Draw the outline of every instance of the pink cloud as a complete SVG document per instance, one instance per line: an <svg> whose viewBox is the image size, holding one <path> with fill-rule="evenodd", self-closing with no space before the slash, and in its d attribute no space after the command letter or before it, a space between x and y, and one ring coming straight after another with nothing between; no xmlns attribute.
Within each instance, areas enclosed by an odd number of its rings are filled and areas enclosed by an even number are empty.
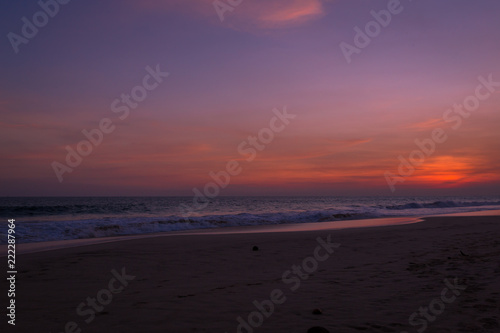
<svg viewBox="0 0 500 333"><path fill-rule="evenodd" d="M291 25L304 23L319 17L324 13L323 0L273 0L259 1L243 0L240 4L233 8L233 10L225 12L225 16L228 20L224 22L228 27L236 29L267 28L279 28ZM201 16L207 18L215 23L220 24L218 16L213 4L214 0L171 0L167 1L153 0L146 0L139 2L130 2L130 4L136 8L149 11L178 11ZM225 5L226 1L222 0Z"/></svg>
<svg viewBox="0 0 500 333"><path fill-rule="evenodd" d="M262 8L257 18L261 23L267 26L272 25L276 25L303 22L317 17L323 14L323 7L321 1L317 0L296 0L294 1L270 1L269 5L265 7L259 7Z"/></svg>
<svg viewBox="0 0 500 333"><path fill-rule="evenodd" d="M423 131L439 127L447 126L447 125L443 120L442 118L432 118L425 121L417 123L410 124L403 127L405 129L410 129L419 131Z"/></svg>

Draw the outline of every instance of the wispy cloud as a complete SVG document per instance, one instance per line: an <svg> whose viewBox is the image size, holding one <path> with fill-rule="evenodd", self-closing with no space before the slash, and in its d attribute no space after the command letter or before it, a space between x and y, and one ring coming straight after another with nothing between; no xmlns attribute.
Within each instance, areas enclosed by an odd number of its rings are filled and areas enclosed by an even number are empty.
<svg viewBox="0 0 500 333"><path fill-rule="evenodd" d="M403 126L404 129L408 129L420 131L425 130L441 127L446 124L443 120L442 118L432 118L422 122L414 123Z"/></svg>
<svg viewBox="0 0 500 333"><path fill-rule="evenodd" d="M330 141L341 146L348 147L349 147L362 144L371 142L374 139L370 138L364 138L362 139L352 139L340 140L332 139L328 140Z"/></svg>
<svg viewBox="0 0 500 333"><path fill-rule="evenodd" d="M262 26L269 27L277 27L290 24L301 23L317 18L324 13L322 2L318 0L296 0L294 1L271 1L265 6L261 6L255 18L260 22Z"/></svg>
<svg viewBox="0 0 500 333"><path fill-rule="evenodd" d="M245 0L232 11L226 14L229 19L226 23L229 28L242 29L261 28L266 29L283 28L293 25L302 24L320 17L324 14L323 0L267 0L263 1ZM213 5L214 0L171 0L167 1L153 0L139 1L141 2L129 1L131 5L142 10L155 11L175 12L178 11L201 16L209 19L211 18L213 22L220 23Z"/></svg>

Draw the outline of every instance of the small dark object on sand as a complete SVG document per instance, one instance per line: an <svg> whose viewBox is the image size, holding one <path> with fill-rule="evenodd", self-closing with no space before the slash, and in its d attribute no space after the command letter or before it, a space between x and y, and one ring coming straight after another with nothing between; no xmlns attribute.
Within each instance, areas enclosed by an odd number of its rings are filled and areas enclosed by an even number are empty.
<svg viewBox="0 0 500 333"><path fill-rule="evenodd" d="M259 251L259 247L257 246L253 246L252 250L255 251Z"/></svg>
<svg viewBox="0 0 500 333"><path fill-rule="evenodd" d="M460 250L461 255L463 256L467 256L469 255L465 254Z"/></svg>
<svg viewBox="0 0 500 333"><path fill-rule="evenodd" d="M326 328L322 327L312 327L306 332L309 333L329 333L329 332Z"/></svg>
<svg viewBox="0 0 500 333"><path fill-rule="evenodd" d="M322 310L318 308L317 308L313 310L312 313L313 314L318 315L322 314Z"/></svg>

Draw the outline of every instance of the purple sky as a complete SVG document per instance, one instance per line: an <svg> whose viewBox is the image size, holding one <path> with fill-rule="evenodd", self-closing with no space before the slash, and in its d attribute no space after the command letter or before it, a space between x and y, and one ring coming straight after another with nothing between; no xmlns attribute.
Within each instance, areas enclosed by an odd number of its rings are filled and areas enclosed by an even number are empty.
<svg viewBox="0 0 500 333"><path fill-rule="evenodd" d="M1 195L191 195L193 187L201 188L212 180L208 173L224 170L228 161L237 160L242 170L221 193L225 195L371 195L498 194L500 182L500 86L479 88L485 97L466 117L454 111L444 118L445 111L475 95L481 77L500 83L499 59L500 1L402 0L390 22L347 62L340 46L342 42L354 46L355 27L362 29L375 18L369 12L385 10L395 1L245 0L225 14L222 23L211 1L200 0L144 1L72 1L59 7L59 12L28 41L14 47L9 38L9 32L22 37L23 16L33 23L33 16L42 9L35 0L1 4L1 27L3 34L0 89ZM274 108L284 110L296 116L251 161L237 150L240 144L270 125ZM148 66L170 73L122 120L111 108L112 102L142 85ZM115 128L74 168L66 162L67 146L74 150L85 137L81 131L96 129L103 118L110 118ZM443 129L447 140L435 144L435 150L414 166L411 174L401 175L399 155L408 162L418 140L429 139L436 128Z"/></svg>

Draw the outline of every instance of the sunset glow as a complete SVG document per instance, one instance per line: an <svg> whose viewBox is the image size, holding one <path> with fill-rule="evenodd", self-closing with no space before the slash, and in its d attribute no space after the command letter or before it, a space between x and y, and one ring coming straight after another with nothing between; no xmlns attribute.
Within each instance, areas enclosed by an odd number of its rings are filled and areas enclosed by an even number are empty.
<svg viewBox="0 0 500 333"><path fill-rule="evenodd" d="M500 83L498 34L500 2L491 0L481 2L481 7L469 1L442 0L431 12L421 1L401 1L402 9L376 37L347 63L339 44L345 42L354 45L355 29L374 19L370 12L387 9L387 1L341 1L301 0L243 1L220 21L211 1L131 1L71 2L61 7L60 12L16 53L8 39L4 37L0 102L1 170L1 195L192 195L192 189L211 181L210 172L224 171L228 161L237 160L242 170L220 194L225 195L322 195L498 194L500 179L500 84L481 88L478 108L470 112L453 111L454 105L468 103L467 96L476 96L481 77ZM435 144L435 150L391 192L384 176L385 171L398 175L399 155L408 160L416 148L415 140L428 140L436 128L442 129L447 140ZM238 146L270 125L274 108L296 116L266 143L251 162ZM68 146L76 151L81 140L89 140L81 131L89 131L114 126L79 164L63 174L60 182L52 163L67 165ZM29 18L40 9L36 1L28 5L9 4L9 13L2 11L2 34L21 33L23 15ZM133 96L147 95L135 106L127 103L122 94ZM150 73L156 69L169 74L159 78ZM105 117L113 123L100 125Z"/></svg>

